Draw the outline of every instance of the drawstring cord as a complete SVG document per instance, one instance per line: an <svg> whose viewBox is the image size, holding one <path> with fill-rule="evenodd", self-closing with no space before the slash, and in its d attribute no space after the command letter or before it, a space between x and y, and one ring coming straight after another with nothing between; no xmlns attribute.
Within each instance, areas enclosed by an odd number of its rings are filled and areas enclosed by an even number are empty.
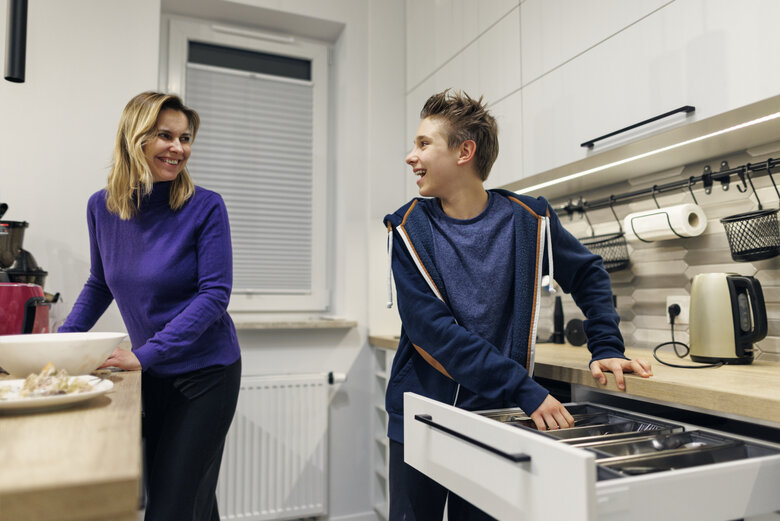
<svg viewBox="0 0 780 521"><path fill-rule="evenodd" d="M549 274L548 286L547 289L550 294L555 294L556 292L554 285L554 274L553 255L552 242L550 220L550 216L543 218L545 219L546 237L548 258Z"/></svg>
<svg viewBox="0 0 780 521"><path fill-rule="evenodd" d="M388 234L387 245L387 300L386 307L389 309L393 307L392 282L392 260L393 238L393 232L391 224L388 221L387 226Z"/></svg>

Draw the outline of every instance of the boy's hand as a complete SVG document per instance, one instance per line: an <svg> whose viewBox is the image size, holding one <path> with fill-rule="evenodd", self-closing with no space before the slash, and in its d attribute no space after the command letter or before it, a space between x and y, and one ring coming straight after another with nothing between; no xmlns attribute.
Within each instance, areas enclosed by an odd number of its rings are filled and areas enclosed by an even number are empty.
<svg viewBox="0 0 780 521"><path fill-rule="evenodd" d="M540 406L531 414L531 418L534 422L538 430L542 431L547 430L552 430L571 427L574 426L574 419L571 415L561 403L551 395L548 394Z"/></svg>
<svg viewBox="0 0 780 521"><path fill-rule="evenodd" d="M603 371L612 372L615 376L616 384L620 390L625 390L625 384L624 373L634 373L645 378L652 376L651 364L643 359L638 359L630 360L619 358L608 358L591 362L590 367L593 376L601 385L606 385L607 378Z"/></svg>

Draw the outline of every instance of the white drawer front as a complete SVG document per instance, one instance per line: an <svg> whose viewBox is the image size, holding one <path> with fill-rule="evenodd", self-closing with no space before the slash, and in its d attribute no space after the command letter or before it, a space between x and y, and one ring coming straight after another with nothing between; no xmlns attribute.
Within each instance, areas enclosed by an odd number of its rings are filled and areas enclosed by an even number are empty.
<svg viewBox="0 0 780 521"><path fill-rule="evenodd" d="M595 519L595 467L593 454L560 444L552 440L508 426L466 411L410 393L405 393L405 461L409 464L496 518L502 520L586 521ZM477 440L486 445L509 454L525 454L531 457L529 461L516 463L474 444L415 419L415 415L429 415L434 423Z"/></svg>
<svg viewBox="0 0 780 521"><path fill-rule="evenodd" d="M688 521L723 521L769 513L780 509L780 451L773 455L596 482L595 455L588 451L570 446L532 432L506 425L485 417L407 392L405 396L405 454L406 462L501 521L535 520L588 521L647 521L661 519L684 519ZM525 454L531 458L526 462L513 462L493 450L510 454ZM416 420L415 415L428 415L430 419Z"/></svg>

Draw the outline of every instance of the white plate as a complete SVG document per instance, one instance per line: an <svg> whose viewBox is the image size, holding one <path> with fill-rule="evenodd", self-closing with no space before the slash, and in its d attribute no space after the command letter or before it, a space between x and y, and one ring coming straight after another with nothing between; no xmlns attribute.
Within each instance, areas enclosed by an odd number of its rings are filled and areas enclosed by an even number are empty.
<svg viewBox="0 0 780 521"><path fill-rule="evenodd" d="M4 396L0 401L0 412L10 411L15 412L39 412L67 407L96 397L104 394L112 389L114 385L112 381L89 375L71 377L71 382L75 379L86 381L92 385L92 390L84 392L38 397L21 398L13 396L20 390L24 379L10 380L0 380L0 390ZM4 393L8 389L8 394Z"/></svg>

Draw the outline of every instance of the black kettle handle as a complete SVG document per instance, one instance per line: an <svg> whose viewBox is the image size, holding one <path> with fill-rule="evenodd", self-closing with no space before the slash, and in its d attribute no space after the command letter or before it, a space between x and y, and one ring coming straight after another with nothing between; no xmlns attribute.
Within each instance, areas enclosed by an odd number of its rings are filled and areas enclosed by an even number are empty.
<svg viewBox="0 0 780 521"><path fill-rule="evenodd" d="M759 281L753 277L741 276L731 278L735 288L743 287L748 294L753 317L753 329L750 335L749 341L752 342L760 341L766 337L768 325L767 320L766 308L762 289Z"/></svg>

